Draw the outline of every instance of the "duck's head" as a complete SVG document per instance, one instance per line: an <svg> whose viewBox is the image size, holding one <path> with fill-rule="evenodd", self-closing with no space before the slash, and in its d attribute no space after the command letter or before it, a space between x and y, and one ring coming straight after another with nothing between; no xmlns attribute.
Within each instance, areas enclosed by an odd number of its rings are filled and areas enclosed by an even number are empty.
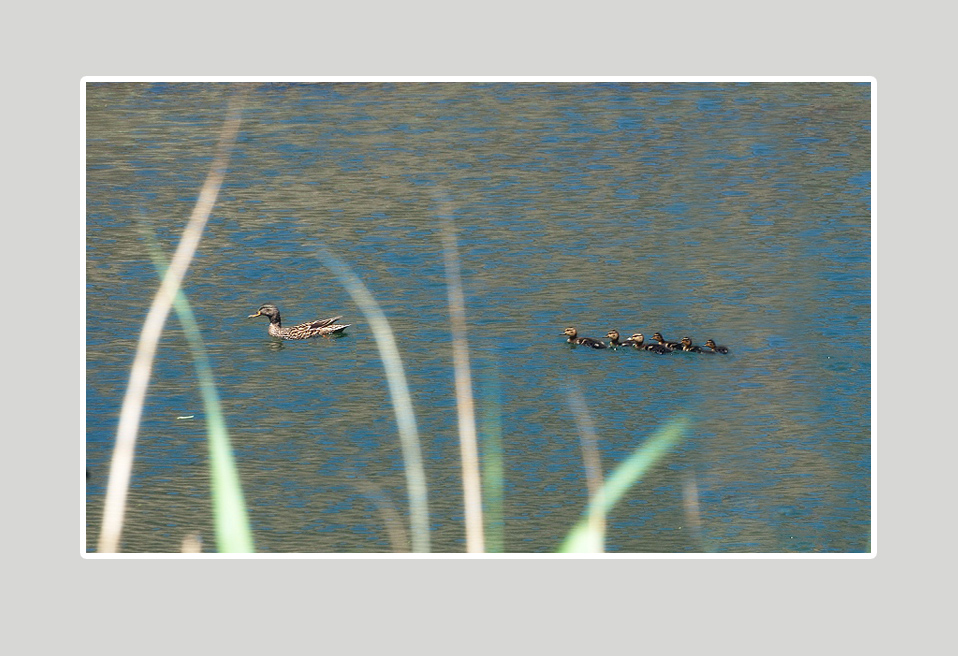
<svg viewBox="0 0 958 656"><path fill-rule="evenodd" d="M641 333L635 333L631 335L630 339L634 342L638 344L640 344L645 341L644 340L644 335Z"/></svg>
<svg viewBox="0 0 958 656"><path fill-rule="evenodd" d="M271 304L263 304L256 313L248 316L248 318L252 318L261 316L265 316L271 319L271 320L275 317L279 317L279 311L277 307Z"/></svg>
<svg viewBox="0 0 958 656"><path fill-rule="evenodd" d="M692 346L692 342L690 338L691 337L686 336L681 339L681 344L684 346Z"/></svg>
<svg viewBox="0 0 958 656"><path fill-rule="evenodd" d="M707 339L705 343L705 346L712 349L715 349L717 345L716 344L713 339Z"/></svg>
<svg viewBox="0 0 958 656"><path fill-rule="evenodd" d="M665 341L664 338L660 332L655 332L653 335L653 339L654 339L659 342L661 342Z"/></svg>
<svg viewBox="0 0 958 656"><path fill-rule="evenodd" d="M617 330L613 329L606 334L606 337L614 340L618 340L620 336L620 334Z"/></svg>
<svg viewBox="0 0 958 656"><path fill-rule="evenodd" d="M576 337L577 335L577 330L573 327L569 327L565 329L563 334L572 338Z"/></svg>

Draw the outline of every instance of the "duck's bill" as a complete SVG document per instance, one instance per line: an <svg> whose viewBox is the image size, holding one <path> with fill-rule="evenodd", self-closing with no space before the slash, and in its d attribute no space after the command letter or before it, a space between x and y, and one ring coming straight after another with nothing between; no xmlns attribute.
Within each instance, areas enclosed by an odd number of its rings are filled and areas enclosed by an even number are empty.
<svg viewBox="0 0 958 656"><path fill-rule="evenodd" d="M248 318L254 318L260 316L261 316L261 312L258 311L258 312L254 314L248 315Z"/></svg>

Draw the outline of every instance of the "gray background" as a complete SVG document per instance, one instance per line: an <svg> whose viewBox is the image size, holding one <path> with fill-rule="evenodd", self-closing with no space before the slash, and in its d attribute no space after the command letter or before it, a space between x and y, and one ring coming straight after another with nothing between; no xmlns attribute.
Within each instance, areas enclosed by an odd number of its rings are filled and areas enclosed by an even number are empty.
<svg viewBox="0 0 958 656"><path fill-rule="evenodd" d="M933 592L944 584L951 512L945 508L954 429L938 421L954 387L937 351L919 348L910 336L950 338L951 296L940 284L954 278L946 250L954 231L940 194L953 173L952 87L941 68L952 59L946 18L936 9L876 9L868 14L827 4L681 7L549 4L313 7L312 16L291 8L227 15L220 9L123 5L122 11L86 5L56 12L18 9L5 50L19 68L6 76L8 234L4 271L7 284L7 462L8 526L8 643L38 654L59 647L114 653L192 652L234 646L242 653L307 649L337 653L376 653L382 649L444 653L544 653L621 648L689 653L721 646L739 653L800 653L813 647L828 653L897 650L923 653L944 638L944 606ZM875 196L881 343L874 394L885 403L874 418L878 440L878 556L870 560L314 560L89 560L81 557L83 385L83 253L81 76L86 75L407 75L411 73L442 75L875 75L880 157Z"/></svg>

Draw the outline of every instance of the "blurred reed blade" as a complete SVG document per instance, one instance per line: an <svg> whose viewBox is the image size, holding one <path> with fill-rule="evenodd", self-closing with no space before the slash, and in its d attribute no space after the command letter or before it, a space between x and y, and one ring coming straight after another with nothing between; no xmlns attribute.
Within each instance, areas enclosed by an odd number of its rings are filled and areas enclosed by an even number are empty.
<svg viewBox="0 0 958 656"><path fill-rule="evenodd" d="M227 428L209 360L195 316L184 293L179 290L174 301L174 307L191 350L205 410L210 460L212 501L217 550L221 553L250 553L254 551L252 534ZM166 266L161 249L152 232L147 232L147 237L155 267L162 279Z"/></svg>
<svg viewBox="0 0 958 656"><path fill-rule="evenodd" d="M697 479L694 473L687 473L683 482L683 503L685 510L686 521L691 529L692 536L696 542L702 546L703 551L707 550L704 541L699 500L699 495Z"/></svg>
<svg viewBox="0 0 958 656"><path fill-rule="evenodd" d="M482 495L474 404L466 329L465 306L456 238L452 220L448 216L441 218L443 248L446 272L454 369L464 495L467 553L481 553L485 550L484 543L482 508Z"/></svg>
<svg viewBox="0 0 958 656"><path fill-rule="evenodd" d="M145 397L159 340L177 291L180 287L195 252L225 176L230 150L235 143L240 124L241 101L235 97L231 102L219 139L214 160L165 276L154 298L141 331L126 393L122 405L105 498L103 517L97 550L102 553L115 553L119 548L136 441Z"/></svg>
<svg viewBox="0 0 958 656"><path fill-rule="evenodd" d="M414 412L402 362L393 332L383 312L365 285L343 261L321 246L316 246L315 250L318 257L328 269L334 273L368 321L383 363L398 428L406 475L410 509L412 548L414 552L428 552L430 548L430 539L428 517L427 486Z"/></svg>
<svg viewBox="0 0 958 656"><path fill-rule="evenodd" d="M683 438L689 423L685 417L679 417L672 420L659 429L640 446L607 477L599 495L592 498L582 520L572 529L559 549L560 553L592 553L601 551L603 538L592 529L591 515L598 512L606 516L627 490L661 459L676 444Z"/></svg>
<svg viewBox="0 0 958 656"><path fill-rule="evenodd" d="M579 432L590 502L588 516L590 541L589 552L600 553L604 551L606 516L603 498L602 471L596 430L584 398L578 386L571 379L566 388L569 403Z"/></svg>
<svg viewBox="0 0 958 656"><path fill-rule="evenodd" d="M202 539L199 533L192 533L185 536L184 537L181 542L181 553L202 553Z"/></svg>
<svg viewBox="0 0 958 656"><path fill-rule="evenodd" d="M373 502L379 512L394 552L403 553L410 552L409 539L402 522L400 513L393 502L389 499L381 488L358 472L354 472L354 486L368 499Z"/></svg>
<svg viewBox="0 0 958 656"><path fill-rule="evenodd" d="M486 553L501 553L504 549L503 493L504 485L504 458L502 444L501 396L498 368L493 368L484 381L483 400L480 409L480 436L482 476L482 487L485 528L484 538Z"/></svg>

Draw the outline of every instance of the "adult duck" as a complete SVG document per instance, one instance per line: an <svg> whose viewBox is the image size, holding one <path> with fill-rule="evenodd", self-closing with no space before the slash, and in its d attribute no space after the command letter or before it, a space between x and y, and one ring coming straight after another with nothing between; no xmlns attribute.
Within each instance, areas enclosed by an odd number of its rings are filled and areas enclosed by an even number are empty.
<svg viewBox="0 0 958 656"><path fill-rule="evenodd" d="M279 309L271 304L263 304L255 314L250 314L248 318L264 316L269 319L268 334L274 337L290 340L299 340L341 332L352 324L336 324L335 322L342 318L341 316L307 322L290 327L283 327L281 323L281 317Z"/></svg>

